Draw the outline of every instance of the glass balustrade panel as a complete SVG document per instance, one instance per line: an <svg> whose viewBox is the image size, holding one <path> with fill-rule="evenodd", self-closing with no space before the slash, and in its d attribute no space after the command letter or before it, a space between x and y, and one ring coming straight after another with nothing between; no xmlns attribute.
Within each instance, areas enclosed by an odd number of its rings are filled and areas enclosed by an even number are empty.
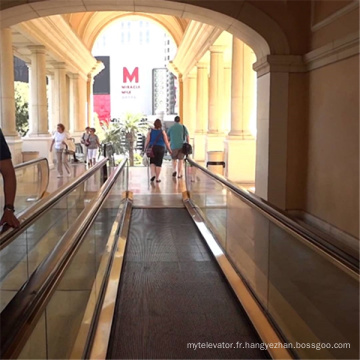
<svg viewBox="0 0 360 360"><path fill-rule="evenodd" d="M89 326L95 313L96 307L111 257L112 248L108 242L112 231L114 231L113 225L119 211L123 209L124 204L122 200L123 194L127 189L127 166L121 173L96 217L83 241L54 292L48 304L44 313L46 324L46 330L42 327L33 334L24 348L21 358L33 358L37 356L40 349L46 349L46 358L50 359L57 358L77 358L82 357L88 334ZM115 237L117 238L119 232L115 232ZM38 344L38 348L30 344Z"/></svg>
<svg viewBox="0 0 360 360"><path fill-rule="evenodd" d="M359 358L359 278L328 255L322 252L315 246L229 188L223 186L199 168L187 166L187 183L192 201L200 209L206 223L215 235L230 261L249 287L260 303L289 343L299 358L345 358L350 359Z"/></svg>

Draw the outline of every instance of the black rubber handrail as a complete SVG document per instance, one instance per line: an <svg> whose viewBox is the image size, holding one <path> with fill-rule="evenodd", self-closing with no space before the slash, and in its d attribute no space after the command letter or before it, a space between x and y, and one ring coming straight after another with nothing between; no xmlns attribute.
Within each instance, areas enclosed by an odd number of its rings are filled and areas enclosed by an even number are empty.
<svg viewBox="0 0 360 360"><path fill-rule="evenodd" d="M298 223L294 220L284 211L280 209L254 194L241 189L230 181L211 172L191 159L187 158L187 160L191 166L198 168L217 181L229 188L241 198L249 203L253 206L258 208L265 212L273 218L280 222L282 225L291 230L316 246L354 273L359 274L359 260L351 256L311 231Z"/></svg>
<svg viewBox="0 0 360 360"><path fill-rule="evenodd" d="M42 311L50 300L51 296L81 244L86 234L97 215L108 194L127 162L126 157L111 175L98 192L95 197L74 223L66 232L52 251L41 263L14 297L0 314L0 357L2 359L11 359L17 357L30 335L42 313Z"/></svg>
<svg viewBox="0 0 360 360"><path fill-rule="evenodd" d="M85 181L100 169L106 165L108 158L104 158L87 171L69 183L64 184L64 185L55 191L49 196L42 199L28 209L18 215L18 218L20 222L20 226L17 228L9 228L5 231L0 234L0 250L2 249L12 242L17 236L28 228L38 218L45 212L48 210L65 195L69 193L75 189L79 184Z"/></svg>

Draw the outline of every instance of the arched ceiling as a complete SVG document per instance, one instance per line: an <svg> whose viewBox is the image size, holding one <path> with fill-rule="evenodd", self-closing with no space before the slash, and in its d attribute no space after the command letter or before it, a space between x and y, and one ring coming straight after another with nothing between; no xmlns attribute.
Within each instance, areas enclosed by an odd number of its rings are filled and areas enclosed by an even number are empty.
<svg viewBox="0 0 360 360"><path fill-rule="evenodd" d="M130 16L133 17L144 17L155 22L164 27L167 32L172 36L177 46L181 43L185 30L189 22L187 19L181 19L174 16L158 14L139 13L115 11L106 11L102 12L87 12L67 14L63 16L68 22L71 27L89 50L90 52L97 37L104 28L112 22L121 18Z"/></svg>

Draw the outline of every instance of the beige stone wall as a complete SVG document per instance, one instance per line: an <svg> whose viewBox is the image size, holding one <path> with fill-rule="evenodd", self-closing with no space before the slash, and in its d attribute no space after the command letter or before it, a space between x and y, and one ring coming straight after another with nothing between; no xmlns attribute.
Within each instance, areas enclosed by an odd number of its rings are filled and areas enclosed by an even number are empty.
<svg viewBox="0 0 360 360"><path fill-rule="evenodd" d="M292 73L289 78L289 106L288 127L287 131L288 135L288 139L287 158L289 159L287 163L286 196L287 197L286 206L286 210L304 210L306 206L306 178L307 156L307 149L308 145L307 136L308 97L308 74L300 73Z"/></svg>
<svg viewBox="0 0 360 360"><path fill-rule="evenodd" d="M310 51L319 47L326 45L336 39L340 39L350 34L359 32L359 8L354 6L355 1L349 0L336 1L318 0L313 2L312 7L311 26L312 30L311 47Z"/></svg>
<svg viewBox="0 0 360 360"><path fill-rule="evenodd" d="M359 56L354 56L345 60L312 71L309 75L309 86L308 163L306 197L306 212L315 216L354 236L359 237L359 86Z"/></svg>

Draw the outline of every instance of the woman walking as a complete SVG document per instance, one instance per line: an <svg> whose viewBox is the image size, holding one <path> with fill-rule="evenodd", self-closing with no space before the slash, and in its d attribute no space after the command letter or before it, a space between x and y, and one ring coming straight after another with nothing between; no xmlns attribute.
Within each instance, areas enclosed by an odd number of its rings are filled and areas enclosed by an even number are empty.
<svg viewBox="0 0 360 360"><path fill-rule="evenodd" d="M63 177L63 164L69 178L71 175L70 168L68 162L68 155L64 151L66 147L66 140L71 138L69 132L65 132L65 127L63 124L59 123L55 132L53 138L50 148L50 153L54 145L56 154L58 177L59 178Z"/></svg>
<svg viewBox="0 0 360 360"><path fill-rule="evenodd" d="M97 152L98 147L100 147L100 144L98 136L96 135L95 134L96 129L94 128L90 128L90 130L88 138L88 142L89 144L87 148L88 160L89 167L93 166L96 162Z"/></svg>
<svg viewBox="0 0 360 360"><path fill-rule="evenodd" d="M162 124L160 119L156 119L154 123L154 128L148 132L147 137L145 143L145 150L148 146L152 146L154 157L150 157L150 165L151 177L150 181L153 182L156 178L156 182L161 182L160 178L161 168L165 151L165 146L166 146L171 155L171 149L165 131L162 130Z"/></svg>

